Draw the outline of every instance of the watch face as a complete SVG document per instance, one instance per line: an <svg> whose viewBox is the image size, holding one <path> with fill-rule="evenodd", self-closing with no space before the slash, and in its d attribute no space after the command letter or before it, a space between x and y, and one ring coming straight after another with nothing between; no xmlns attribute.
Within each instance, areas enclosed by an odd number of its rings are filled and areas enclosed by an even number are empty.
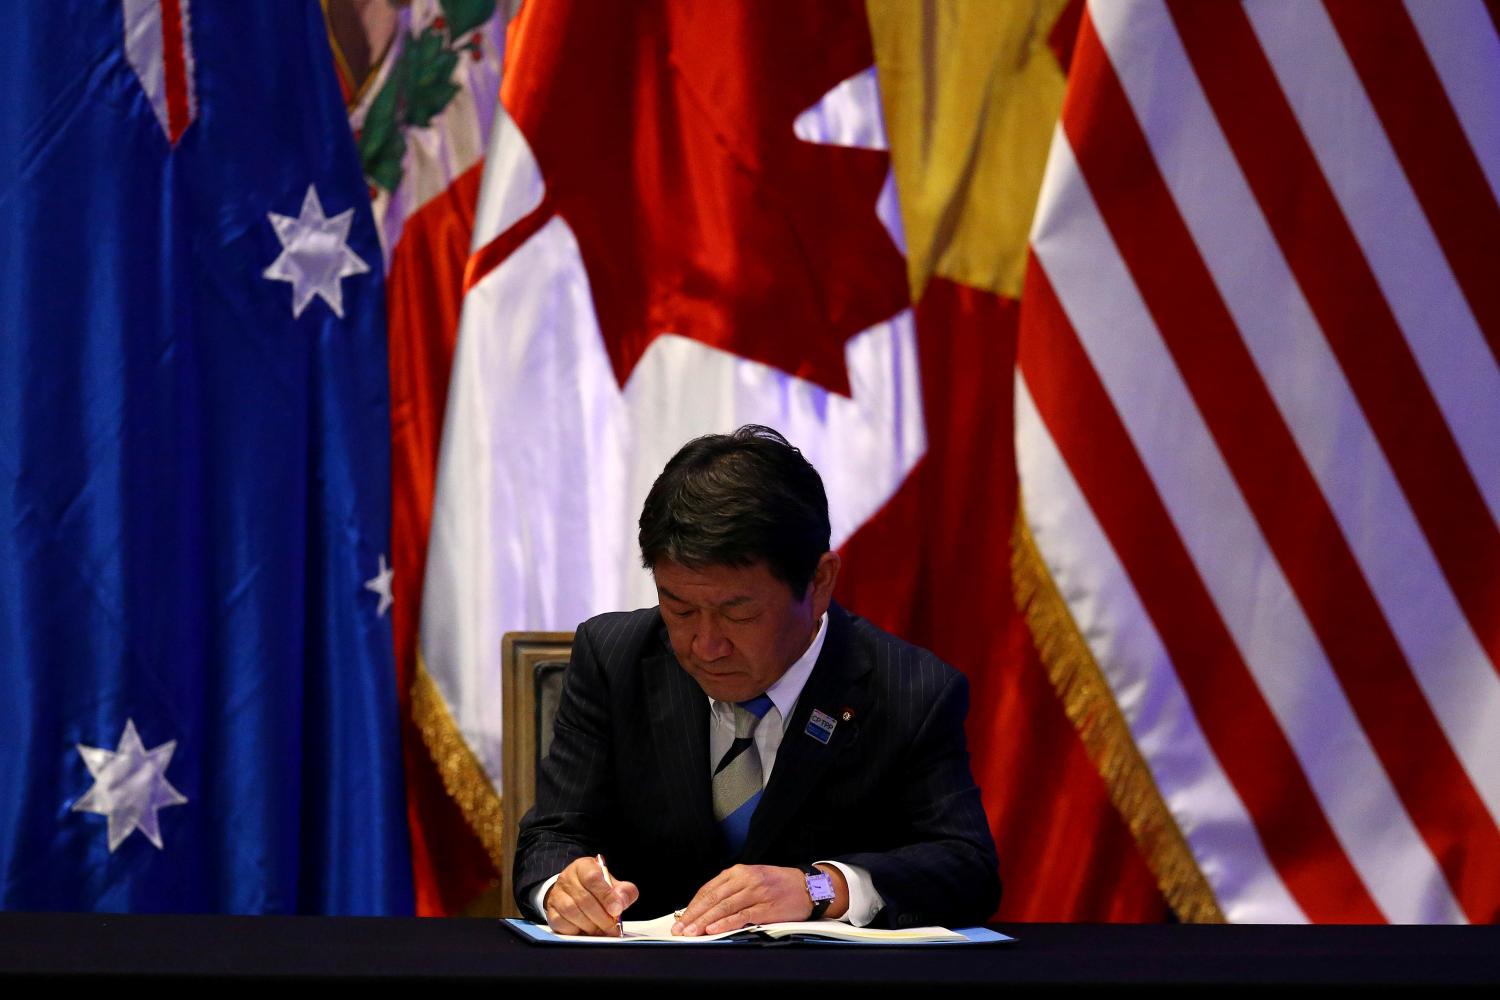
<svg viewBox="0 0 1500 1000"><path fill-rule="evenodd" d="M830 901L835 898L835 893L830 876L825 873L806 876L806 883L811 899L815 902Z"/></svg>

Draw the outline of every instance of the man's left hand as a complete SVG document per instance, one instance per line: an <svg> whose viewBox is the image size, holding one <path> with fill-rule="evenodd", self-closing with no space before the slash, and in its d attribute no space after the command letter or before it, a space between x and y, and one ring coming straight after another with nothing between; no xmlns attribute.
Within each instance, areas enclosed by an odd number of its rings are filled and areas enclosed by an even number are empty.
<svg viewBox="0 0 1500 1000"><path fill-rule="evenodd" d="M672 934L691 936L736 930L748 924L807 920L812 909L804 872L799 868L756 865L735 865L721 873L699 890L672 928ZM842 873L830 865L819 865L820 869L831 876L836 895L825 914L829 919L841 916L848 908L848 888Z"/></svg>

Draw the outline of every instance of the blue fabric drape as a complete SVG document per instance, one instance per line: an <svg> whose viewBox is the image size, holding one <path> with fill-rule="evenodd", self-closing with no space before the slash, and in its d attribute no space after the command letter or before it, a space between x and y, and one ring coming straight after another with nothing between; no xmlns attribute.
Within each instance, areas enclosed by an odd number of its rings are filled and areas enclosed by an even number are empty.
<svg viewBox="0 0 1500 1000"><path fill-rule="evenodd" d="M191 3L188 46L197 113L173 147L126 52L120 0L18 4L0 35L0 534L0 904L7 908L217 912L406 913L412 908L389 617L372 588L389 538L389 416L381 253L317 3ZM187 801L157 809L161 848L137 828L111 849L106 815L75 808L97 783L79 746L118 751L128 721L147 752L176 741L164 778ZM291 283L264 276L283 250L269 213L297 218L312 185L328 218L354 209L346 243L368 270L338 278L343 317L317 296L294 318Z"/></svg>

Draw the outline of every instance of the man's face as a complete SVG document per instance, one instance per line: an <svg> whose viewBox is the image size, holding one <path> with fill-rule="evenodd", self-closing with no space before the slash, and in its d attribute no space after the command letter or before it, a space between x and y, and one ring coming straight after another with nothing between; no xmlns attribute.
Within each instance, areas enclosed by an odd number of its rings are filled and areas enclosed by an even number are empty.
<svg viewBox="0 0 1500 1000"><path fill-rule="evenodd" d="M840 558L832 552L824 554L806 594L798 597L761 562L746 567L712 566L692 570L664 557L653 566L661 610L677 660L711 698L734 703L756 697L774 683L806 649L815 635L817 623L828 607Z"/></svg>

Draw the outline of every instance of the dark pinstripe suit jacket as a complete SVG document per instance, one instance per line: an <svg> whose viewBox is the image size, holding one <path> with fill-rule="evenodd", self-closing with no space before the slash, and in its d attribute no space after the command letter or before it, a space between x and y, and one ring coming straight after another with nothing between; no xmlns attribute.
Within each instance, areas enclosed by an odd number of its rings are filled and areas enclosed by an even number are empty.
<svg viewBox="0 0 1500 1000"><path fill-rule="evenodd" d="M879 921L895 926L981 923L995 910L1000 892L995 848L968 763L963 726L969 692L963 676L928 652L904 642L833 605L825 644L790 721L740 859L728 858L712 814L706 695L674 658L657 608L602 615L583 624L577 631L550 750L538 774L536 805L520 823L513 884L524 913L534 888L578 857L604 853L613 875L636 883L642 894L629 915L646 919L684 906L701 886L732 863L789 865L832 859L867 869L886 906ZM840 720L827 746L804 734L814 708Z"/></svg>

